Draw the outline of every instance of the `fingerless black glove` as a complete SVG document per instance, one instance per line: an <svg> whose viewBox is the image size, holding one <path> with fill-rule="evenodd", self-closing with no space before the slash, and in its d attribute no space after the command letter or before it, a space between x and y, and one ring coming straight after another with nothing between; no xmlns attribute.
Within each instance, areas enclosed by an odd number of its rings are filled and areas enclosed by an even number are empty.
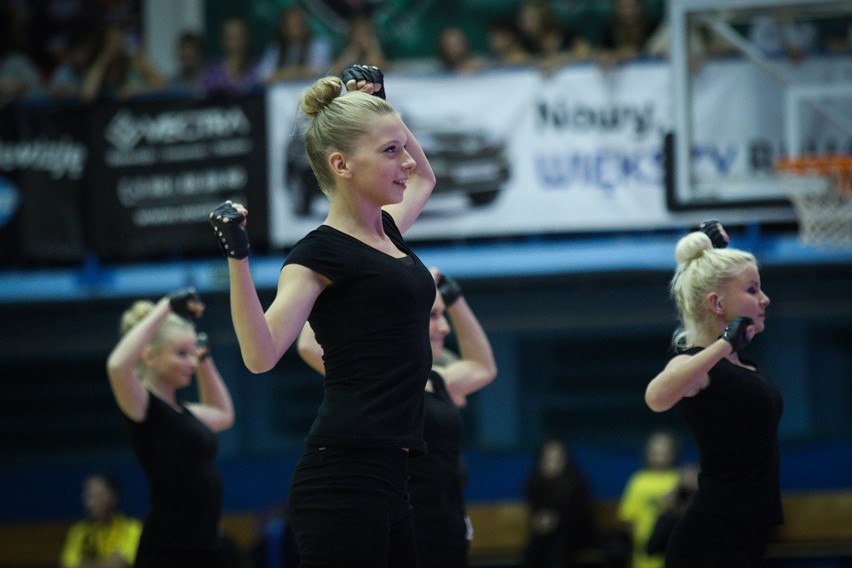
<svg viewBox="0 0 852 568"><path fill-rule="evenodd" d="M246 217L236 209L229 200L217 206L208 217L217 237L221 251L227 258L244 259L249 255L250 246L247 233L242 224Z"/></svg>
<svg viewBox="0 0 852 568"><path fill-rule="evenodd" d="M709 237L714 248L726 248L728 245L728 241L724 235L721 223L715 219L711 219L701 222L694 230L703 232Z"/></svg>
<svg viewBox="0 0 852 568"><path fill-rule="evenodd" d="M381 84L381 88L377 91L374 91L372 94L382 99L386 99L386 94L383 74L381 70L374 66L356 64L345 69L342 74L342 78L344 85L351 80L360 81L365 81L371 83Z"/></svg>
<svg viewBox="0 0 852 568"><path fill-rule="evenodd" d="M749 344L750 340L746 333L748 327L754 323L752 318L744 316L737 316L728 323L720 337L732 345L732 352L737 352L743 349Z"/></svg>
<svg viewBox="0 0 852 568"><path fill-rule="evenodd" d="M448 308L458 300L462 295L462 291L460 285L452 278L444 274L440 274L439 278L436 284L438 291L441 295L446 307Z"/></svg>
<svg viewBox="0 0 852 568"><path fill-rule="evenodd" d="M186 319L196 319L196 313L189 308L189 302L194 302L201 303L202 301L200 296L194 288L187 288L173 292L168 295L170 305L172 312Z"/></svg>

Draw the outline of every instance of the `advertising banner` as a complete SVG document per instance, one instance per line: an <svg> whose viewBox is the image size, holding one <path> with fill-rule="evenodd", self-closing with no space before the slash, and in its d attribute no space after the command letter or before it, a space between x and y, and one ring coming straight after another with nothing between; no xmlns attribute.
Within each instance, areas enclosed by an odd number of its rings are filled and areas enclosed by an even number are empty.
<svg viewBox="0 0 852 568"><path fill-rule="evenodd" d="M386 76L389 97L425 150L438 179L432 199L407 236L422 239L501 236L535 233L648 227L665 223L668 217L662 187L662 147L669 116L668 99L659 92L668 72L662 64L603 73L595 66L574 68L546 77L532 69L472 76L431 78ZM275 87L269 94L269 115L277 118L270 128L270 183L271 241L278 246L287 246L323 220L326 201L315 189L306 188L313 180L303 174L308 166L299 139L304 131L295 111L304 85Z"/></svg>
<svg viewBox="0 0 852 568"><path fill-rule="evenodd" d="M5 261L33 264L60 264L80 262L86 251L82 203L88 151L86 145L85 115L81 107L39 106L9 106L0 113L0 256Z"/></svg>
<svg viewBox="0 0 852 568"><path fill-rule="evenodd" d="M254 214L248 228L253 246L262 250L267 242L267 210L266 117L263 95L254 95L240 98L203 100L187 99L150 100L127 105L113 105L93 110L91 114L91 159L88 179L90 188L86 206L92 248L103 258L120 260L187 254L218 254L217 245L207 220L209 212L227 198L244 203Z"/></svg>

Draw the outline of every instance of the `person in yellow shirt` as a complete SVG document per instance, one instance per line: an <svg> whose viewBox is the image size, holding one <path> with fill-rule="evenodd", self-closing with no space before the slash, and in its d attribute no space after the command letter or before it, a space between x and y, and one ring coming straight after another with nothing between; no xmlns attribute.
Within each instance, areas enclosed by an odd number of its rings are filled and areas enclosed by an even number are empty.
<svg viewBox="0 0 852 568"><path fill-rule="evenodd" d="M648 438L645 448L645 464L643 468L635 472L628 480L619 505L618 518L629 525L632 539L632 558L630 566L634 568L664 568L663 554L647 555L646 544L651 534L665 499L677 485L680 475L676 465L678 454L678 443L676 438L668 432L655 432Z"/></svg>
<svg viewBox="0 0 852 568"><path fill-rule="evenodd" d="M83 502L87 512L87 518L74 523L70 528L60 558L60 565L64 568L128 568L133 566L142 529L142 523L137 519L123 515L118 509L120 491L117 482L110 476L98 473L90 475L83 482Z"/></svg>

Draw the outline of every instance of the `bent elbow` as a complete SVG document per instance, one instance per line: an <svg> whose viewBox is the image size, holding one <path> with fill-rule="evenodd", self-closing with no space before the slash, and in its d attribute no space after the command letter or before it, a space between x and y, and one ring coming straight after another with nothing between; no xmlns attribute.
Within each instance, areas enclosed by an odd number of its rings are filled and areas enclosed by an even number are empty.
<svg viewBox="0 0 852 568"><path fill-rule="evenodd" d="M645 395L645 402L649 409L657 413L664 412L670 409L672 405L667 401L660 397L658 393L650 389L647 389Z"/></svg>
<svg viewBox="0 0 852 568"><path fill-rule="evenodd" d="M275 365L263 360L247 357L243 357L244 365L251 373L256 374L261 374L266 372L272 369Z"/></svg>

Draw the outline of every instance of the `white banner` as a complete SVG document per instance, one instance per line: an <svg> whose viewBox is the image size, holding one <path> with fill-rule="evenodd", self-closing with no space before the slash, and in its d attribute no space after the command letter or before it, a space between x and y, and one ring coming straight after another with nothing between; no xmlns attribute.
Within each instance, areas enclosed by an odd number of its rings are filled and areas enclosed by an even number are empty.
<svg viewBox="0 0 852 568"><path fill-rule="evenodd" d="M663 140L671 126L669 67L664 61L604 69L594 65L572 66L547 77L532 69L453 77L385 76L390 98L426 151L439 180L432 198L407 237L424 240L554 233L652 229L681 226L717 212L673 213L667 209L663 175ZM771 87L771 78L756 76L754 67L743 60L709 66L696 81L696 122L695 175L711 181L766 177L766 171L752 171L774 155L755 161L755 143L776 153L783 137L780 121L779 86ZM307 162L298 160L300 134L293 119L305 83L274 86L268 94L271 245L285 248L323 221L327 205L324 197L306 188ZM727 222L793 219L791 210L725 210ZM763 198L783 197L773 176L769 176L769 189L761 189Z"/></svg>

